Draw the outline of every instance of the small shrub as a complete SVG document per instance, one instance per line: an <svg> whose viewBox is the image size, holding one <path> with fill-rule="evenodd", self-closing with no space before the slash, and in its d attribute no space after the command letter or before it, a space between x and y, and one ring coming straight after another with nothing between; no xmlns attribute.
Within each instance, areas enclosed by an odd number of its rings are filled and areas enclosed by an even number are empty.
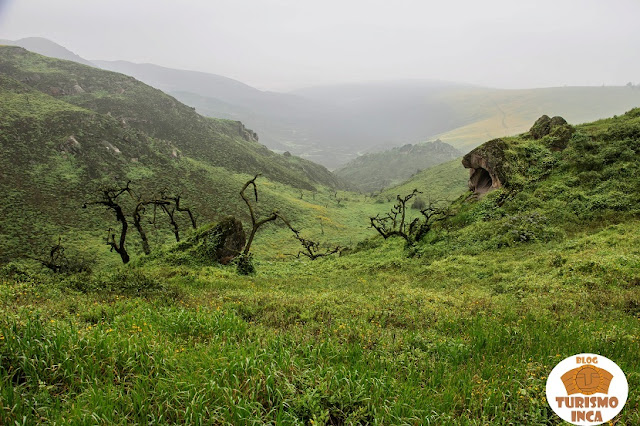
<svg viewBox="0 0 640 426"><path fill-rule="evenodd" d="M424 199L418 197L418 198L415 199L411 206L411 209L417 210L421 210L427 207L425 200L422 200Z"/></svg>
<svg viewBox="0 0 640 426"><path fill-rule="evenodd" d="M109 275L103 283L103 289L117 293L128 294L139 294L160 291L165 288L159 280L145 273L139 269L132 269L124 268Z"/></svg>
<svg viewBox="0 0 640 426"><path fill-rule="evenodd" d="M248 255L241 255L236 258L237 270L238 274L243 275L250 275L255 273L255 267L253 263L253 256L250 252Z"/></svg>
<svg viewBox="0 0 640 426"><path fill-rule="evenodd" d="M0 270L0 278L4 278L11 279L17 281L22 281L30 279L32 277L33 273L27 265L17 262L10 262L2 267Z"/></svg>

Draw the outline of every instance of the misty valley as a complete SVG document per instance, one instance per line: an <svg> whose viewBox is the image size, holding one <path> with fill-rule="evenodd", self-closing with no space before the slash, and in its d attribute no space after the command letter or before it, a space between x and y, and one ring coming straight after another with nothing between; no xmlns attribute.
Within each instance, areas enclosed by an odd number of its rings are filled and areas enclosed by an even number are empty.
<svg viewBox="0 0 640 426"><path fill-rule="evenodd" d="M574 354L597 354L614 361L625 374L629 392L612 424L640 425L640 88L636 84L507 89L429 79L403 79L312 85L286 91L262 90L223 75L120 60L87 60L49 39L34 37L0 42L0 424L283 424L328 425L377 424L564 425L547 394L552 368ZM622 401L614 385L607 398L594 391L557 396L562 403ZM597 424L603 413L575 412L573 424ZM607 377L594 363L589 371L599 379Z"/></svg>

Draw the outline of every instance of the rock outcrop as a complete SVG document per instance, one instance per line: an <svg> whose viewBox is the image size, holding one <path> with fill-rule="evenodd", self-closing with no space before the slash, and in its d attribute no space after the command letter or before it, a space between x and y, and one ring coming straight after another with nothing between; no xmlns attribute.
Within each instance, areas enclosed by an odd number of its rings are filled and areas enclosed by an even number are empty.
<svg viewBox="0 0 640 426"><path fill-rule="evenodd" d="M242 122L238 121L236 121L239 135L241 137L247 141L252 142L258 142L259 140L258 134L250 129L246 128Z"/></svg>
<svg viewBox="0 0 640 426"><path fill-rule="evenodd" d="M534 139L538 140L548 136L548 146L553 150L559 151L565 149L569 140L575 131L574 126L569 125L565 119L559 116L551 118L547 115L543 115L534 123L529 132Z"/></svg>
<svg viewBox="0 0 640 426"><path fill-rule="evenodd" d="M227 264L239 254L245 246L246 238L243 228L242 222L234 217L229 216L216 223L202 229L194 236L194 241L193 249L196 255L203 260L215 263Z"/></svg>
<svg viewBox="0 0 640 426"><path fill-rule="evenodd" d="M62 143L58 145L58 150L63 153L70 154L76 154L80 152L81 146L80 142L76 139L74 135L71 135Z"/></svg>
<svg viewBox="0 0 640 426"><path fill-rule="evenodd" d="M507 147L506 143L501 139L494 139L484 144L473 150L464 156L462 162L464 167L470 169L469 189L478 195L482 195L494 189L502 187L506 182L506 177L504 170L505 151Z"/></svg>

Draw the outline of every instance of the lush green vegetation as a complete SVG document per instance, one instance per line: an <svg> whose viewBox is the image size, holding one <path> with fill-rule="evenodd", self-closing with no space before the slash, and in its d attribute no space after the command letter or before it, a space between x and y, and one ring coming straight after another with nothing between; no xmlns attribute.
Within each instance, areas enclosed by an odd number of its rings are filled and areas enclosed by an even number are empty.
<svg viewBox="0 0 640 426"><path fill-rule="evenodd" d="M205 118L161 92L126 76L30 53L20 48L0 46L0 127L0 197L5 201L0 207L3 224L0 230L0 261L7 261L23 254L33 255L61 234L67 243L97 248L114 218L98 210L82 209L82 204L95 198L99 187L131 180L140 193L149 194L165 189L177 193L199 213L201 223L229 214L246 214L237 192L249 174L262 173L265 180L288 189L284 193L265 198L264 208L268 210L276 208L291 217L301 216L301 209L313 209L292 199L306 193L308 199L316 192L328 193L342 186L341 182L324 167L296 157L275 154L256 142L254 134L238 122ZM164 241L164 233L156 236L160 242Z"/></svg>
<svg viewBox="0 0 640 426"><path fill-rule="evenodd" d="M413 145L409 144L386 151L361 155L334 172L352 187L363 192L372 192L381 190L392 185L400 184L421 171L428 168L451 160L460 157L461 153L451 146L440 141L436 141Z"/></svg>
<svg viewBox="0 0 640 426"><path fill-rule="evenodd" d="M3 312L0 323L3 423L45 421L131 423L142 422L242 423L246 422L321 423L357 422L467 424L557 424L546 404L543 391L546 376L557 361L576 352L597 352L617 361L627 375L632 390L640 384L638 368L638 267L640 262L638 221L580 234L567 241L490 250L479 256L454 253L432 260L408 259L400 241L390 241L345 257L312 262L260 262L256 277L239 278L233 268L148 266L61 279L6 267L1 297ZM638 423L638 395L632 392L621 423Z"/></svg>
<svg viewBox="0 0 640 426"><path fill-rule="evenodd" d="M147 257L134 249L133 261L123 267L101 242L105 220L113 220L78 206L95 192L85 182L102 182L124 177L133 180L139 191L152 191L159 185L179 185L184 197L205 217L247 216L237 191L250 176L231 166L224 168L209 157L196 155L200 145L182 145L138 127L123 125L104 104L125 109L114 94L97 91L54 97L5 75L0 100L10 113L2 117L1 196L3 265L0 269L0 424L66 423L319 424L560 424L544 400L545 377L560 359L579 352L595 352L611 358L625 371L631 391L619 424L640 424L640 351L640 174L640 108L618 117L578 126L564 151L555 151L554 135L535 140L527 134L506 139L501 155L504 187L479 198L465 191L466 173L456 161L431 168L373 198L327 186L284 162L305 166L305 161L278 156L284 175L268 168L258 182L260 213L277 209L311 238L349 247L341 254L313 261L294 258L299 244L281 222L264 226L254 243L256 274L241 277L233 264L222 266L178 250L165 231L154 234L154 251ZM450 218L434 225L424 238L409 246L400 238L381 239L368 226L368 217L389 210L397 194L405 195L417 187L426 199L453 199ZM17 247L36 248L62 230L71 254L93 255L85 271L57 275L6 250ZM235 123L194 118L194 130L200 120L235 149L262 149L249 139L230 135L244 129ZM35 56L15 62L44 79L47 72L65 78ZM16 76L11 67L4 61L3 72ZM170 100L159 92L157 102ZM91 88L91 78L79 84Z"/></svg>

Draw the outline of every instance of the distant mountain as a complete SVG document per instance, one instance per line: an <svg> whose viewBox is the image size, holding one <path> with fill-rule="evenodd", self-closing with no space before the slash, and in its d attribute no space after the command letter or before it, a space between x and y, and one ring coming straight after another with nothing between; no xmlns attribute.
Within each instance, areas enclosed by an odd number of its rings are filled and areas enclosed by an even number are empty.
<svg viewBox="0 0 640 426"><path fill-rule="evenodd" d="M365 154L351 161L341 168L335 171L336 174L354 188L366 192L373 192L400 183L427 168L461 157L462 153L450 145L438 140L437 141L417 144L409 144L386 151L377 153Z"/></svg>
<svg viewBox="0 0 640 426"><path fill-rule="evenodd" d="M96 66L89 61L81 57L62 46L48 39L39 37L29 37L13 41L11 40L0 40L0 44L17 46L22 47L28 50L42 55L60 59L67 60L91 66Z"/></svg>
<svg viewBox="0 0 640 426"><path fill-rule="evenodd" d="M93 61L102 68L127 74L168 93L207 116L239 120L257 132L262 143L279 152L287 151L332 168L340 167L360 154L423 140L440 139L465 152L489 139L525 131L536 118L545 113L564 116L570 123L578 123L623 113L632 107L640 105L640 90L635 87L566 87L542 89L504 90L477 87L463 84L430 80L412 80L331 85L306 88L287 93L262 91L235 80L214 74L172 69L150 64L138 64L121 61ZM73 56L66 58L80 62L84 60L66 51ZM48 55L61 57L63 53L49 51Z"/></svg>
<svg viewBox="0 0 640 426"><path fill-rule="evenodd" d="M94 60L95 64L104 69L129 75L173 95L184 102L197 108L198 112L211 117L220 117L242 121L258 133L262 142L272 148L282 151L289 151L312 158L313 144L310 133L313 126L312 122L326 113L326 107L313 101L289 94L262 91L235 80L218 75L194 71L173 69L151 64L140 64L124 61L108 61Z"/></svg>
<svg viewBox="0 0 640 426"><path fill-rule="evenodd" d="M341 188L341 181L322 166L294 156L276 154L257 142L255 134L240 122L203 117L168 95L127 76L71 62L45 57L15 46L0 46L0 196L5 202L0 205L3 227L0 231L0 262L40 247L52 236L65 235L71 240L79 233L92 233L94 242L103 238L105 216L100 212L88 212L80 206L97 196L96 189L101 185L131 180L137 189L149 193L167 188L182 195L203 217L211 220L224 214L243 215L247 212L237 192L248 176L260 173L264 176L262 188L266 195L261 207L268 211L275 209L297 216L300 204L280 195L276 185L314 191L320 187Z"/></svg>
<svg viewBox="0 0 640 426"><path fill-rule="evenodd" d="M468 124L468 120L460 119L452 108L436 97L439 93L468 86L438 81L407 81L316 87L285 94L257 90L240 82L217 75L191 71L171 69L150 64L134 64L129 61L92 61L102 68L127 74L169 93L208 116L240 120L257 131L263 143L274 149L293 153L331 167L338 167L374 146L390 147L418 140Z"/></svg>

